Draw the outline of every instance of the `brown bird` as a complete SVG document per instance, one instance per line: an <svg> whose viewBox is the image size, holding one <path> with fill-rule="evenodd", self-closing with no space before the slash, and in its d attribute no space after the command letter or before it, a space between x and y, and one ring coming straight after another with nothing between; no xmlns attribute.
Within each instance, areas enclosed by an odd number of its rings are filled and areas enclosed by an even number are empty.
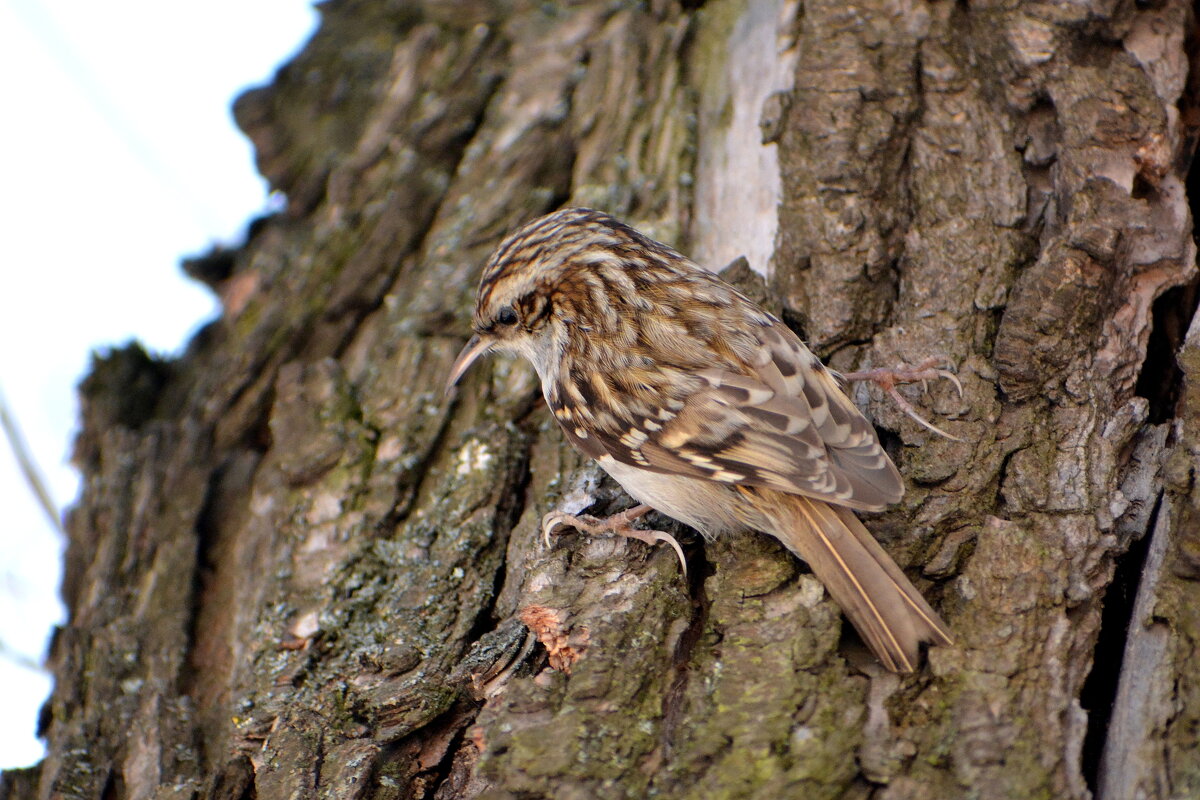
<svg viewBox="0 0 1200 800"><path fill-rule="evenodd" d="M571 443L596 461L637 500L712 537L745 527L769 533L810 566L879 659L892 671L908 672L917 666L921 643L951 644L945 624L851 510L878 511L901 498L904 484L869 424L843 392L837 380L788 327L733 288L677 252L599 211L567 208L534 221L508 236L488 261L478 291L472 336L454 364L448 385L453 385L478 357L495 349L525 356L537 370L548 405ZM649 509L638 508L614 518L613 531L631 536L629 521ZM596 529L582 518L551 514L546 523Z"/></svg>

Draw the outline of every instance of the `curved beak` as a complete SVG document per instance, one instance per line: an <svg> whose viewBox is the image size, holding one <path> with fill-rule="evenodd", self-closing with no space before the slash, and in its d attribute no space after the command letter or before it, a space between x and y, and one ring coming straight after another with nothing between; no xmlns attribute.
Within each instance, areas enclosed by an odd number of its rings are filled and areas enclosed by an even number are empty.
<svg viewBox="0 0 1200 800"><path fill-rule="evenodd" d="M445 387L445 392L448 394L475 360L486 353L493 345L492 341L482 339L477 333L466 344L457 357L453 365Z"/></svg>

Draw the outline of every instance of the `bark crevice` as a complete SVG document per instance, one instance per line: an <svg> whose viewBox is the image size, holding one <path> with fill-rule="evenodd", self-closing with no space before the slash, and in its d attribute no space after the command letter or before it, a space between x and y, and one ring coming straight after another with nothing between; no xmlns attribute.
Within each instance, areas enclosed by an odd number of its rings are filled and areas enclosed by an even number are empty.
<svg viewBox="0 0 1200 800"><path fill-rule="evenodd" d="M1151 541L1151 533L1156 526L1162 497L1160 493L1149 516L1146 527L1125 553L1116 558L1112 579L1104 593L1100 626L1092 659L1092 667L1080 691L1080 704L1088 716L1087 729L1083 743L1081 771L1090 791L1095 794L1103 764L1103 751L1110 732L1110 724L1117 696L1131 626L1135 624L1134 609Z"/></svg>

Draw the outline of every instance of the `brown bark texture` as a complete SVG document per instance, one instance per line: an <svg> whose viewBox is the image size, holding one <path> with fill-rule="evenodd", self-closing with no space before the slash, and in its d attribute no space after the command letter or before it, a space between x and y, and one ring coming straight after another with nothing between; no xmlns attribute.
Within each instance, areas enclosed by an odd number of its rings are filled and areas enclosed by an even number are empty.
<svg viewBox="0 0 1200 800"><path fill-rule="evenodd" d="M1191 67L1196 19L1182 0L1015 3L747 0L680 3L330 0L318 33L270 85L239 97L234 109L286 211L252 223L245 245L185 265L221 295L225 310L176 360L153 359L134 345L100 356L83 386L84 424L76 446L86 490L71 515L64 592L71 614L52 645L55 690L42 719L50 753L40 767L4 776L0 798L373 798L1105 798L1200 798L1200 411L1200 336L1188 177L1200 114ZM905 500L865 521L951 625L957 639L910 676L888 674L863 650L818 582L775 542L752 532L708 543L676 526L690 563L686 578L669 548L567 534L544 546L538 523L554 507L605 513L631 501L562 441L527 365L497 358L473 370L455 396L443 395L444 376L467 335L478 270L505 231L565 203L603 208L728 275L782 316L833 366L844 371L942 357L963 383L961 399L947 381L901 391L957 442L924 431L875 387L852 388L907 480Z"/></svg>

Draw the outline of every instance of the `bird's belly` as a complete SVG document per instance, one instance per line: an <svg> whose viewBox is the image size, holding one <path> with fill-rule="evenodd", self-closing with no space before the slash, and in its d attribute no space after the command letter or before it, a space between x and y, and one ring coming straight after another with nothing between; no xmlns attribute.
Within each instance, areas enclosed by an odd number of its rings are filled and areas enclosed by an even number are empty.
<svg viewBox="0 0 1200 800"><path fill-rule="evenodd" d="M730 487L714 482L683 476L659 473L624 464L607 455L597 460L601 467L619 483L632 497L662 513L686 524L708 537L712 537L720 533L746 527L736 512L740 500Z"/></svg>

